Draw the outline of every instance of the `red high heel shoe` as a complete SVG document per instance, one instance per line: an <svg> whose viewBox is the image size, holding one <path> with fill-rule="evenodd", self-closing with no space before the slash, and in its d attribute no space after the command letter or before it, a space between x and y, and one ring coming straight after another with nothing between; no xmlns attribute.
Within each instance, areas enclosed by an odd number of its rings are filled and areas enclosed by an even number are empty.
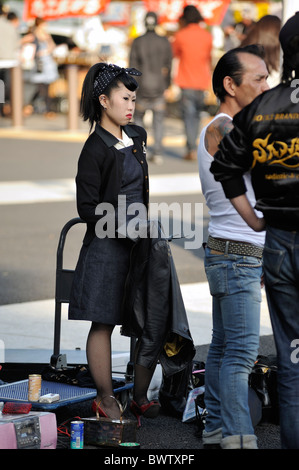
<svg viewBox="0 0 299 470"><path fill-rule="evenodd" d="M141 416L143 416L147 418L154 418L158 416L160 410L160 406L159 402L155 401L152 401L143 405L139 406L134 400L132 400L130 405L130 409L132 413L136 416L139 428L141 425Z"/></svg>
<svg viewBox="0 0 299 470"><path fill-rule="evenodd" d="M98 411L99 416L108 418L108 416L100 406L100 402L97 402L96 399L95 399L92 404L92 411L96 414Z"/></svg>
<svg viewBox="0 0 299 470"><path fill-rule="evenodd" d="M92 411L96 414L101 417L108 418L110 418L107 414L100 406L101 400L97 402L96 399L95 399L92 404ZM121 404L115 397L111 395L110 398L113 398L116 402L117 403L120 410L120 416L122 416L123 412L123 408Z"/></svg>

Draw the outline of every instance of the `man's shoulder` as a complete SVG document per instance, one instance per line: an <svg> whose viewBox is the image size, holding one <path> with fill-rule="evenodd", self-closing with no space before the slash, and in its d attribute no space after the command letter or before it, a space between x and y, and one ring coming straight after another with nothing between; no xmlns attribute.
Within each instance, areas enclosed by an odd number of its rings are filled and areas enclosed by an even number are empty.
<svg viewBox="0 0 299 470"><path fill-rule="evenodd" d="M203 37L212 38L212 35L210 31L204 27L199 24L192 23L186 27L186 30L197 34L202 36Z"/></svg>
<svg viewBox="0 0 299 470"><path fill-rule="evenodd" d="M212 132L217 130L217 132L221 134L223 136L226 134L230 132L230 131L233 127L232 118L229 116L225 114L219 114L219 116L215 115L217 116L207 125L207 131Z"/></svg>
<svg viewBox="0 0 299 470"><path fill-rule="evenodd" d="M213 119L211 123L207 125L205 135L205 142L204 140L206 150L213 156L218 149L218 146L222 139L226 135L233 129L233 125L232 120L228 115L220 115Z"/></svg>
<svg viewBox="0 0 299 470"><path fill-rule="evenodd" d="M211 47L212 45L212 36L210 32L204 28L197 24L190 24L177 32L174 37L176 42L192 42L194 45L199 43L201 46L201 48L205 48L206 46Z"/></svg>
<svg viewBox="0 0 299 470"><path fill-rule="evenodd" d="M160 43L162 44L167 43L169 43L169 39L165 36L159 34L155 32L149 32L151 33L147 33L146 38L147 41L150 37L150 39Z"/></svg>

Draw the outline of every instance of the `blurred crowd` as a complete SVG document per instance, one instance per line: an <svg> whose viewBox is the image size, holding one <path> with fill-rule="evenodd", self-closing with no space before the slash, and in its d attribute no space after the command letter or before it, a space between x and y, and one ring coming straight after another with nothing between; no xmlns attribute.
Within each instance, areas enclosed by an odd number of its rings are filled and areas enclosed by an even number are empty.
<svg viewBox="0 0 299 470"><path fill-rule="evenodd" d="M141 33L126 30L103 24L100 17L89 18L78 27L72 37L64 37L52 35L48 32L48 22L39 17L25 31L20 29L20 19L14 11L9 11L0 2L0 33L3 40L0 45L0 79L4 82L5 100L1 105L1 116L9 117L11 113L11 68L20 63L23 75L23 115L28 116L33 113L42 114L49 118L54 118L56 113L67 111L67 83L65 71L65 64L73 62L77 63L79 80L78 99L85 74L89 67L97 61L105 61L127 67L130 61L131 50L137 36L143 36L147 31L148 25L139 17L139 29ZM167 112L176 117L180 116L186 123L186 133L190 132L190 100L197 103L195 113L200 116L202 110L212 114L217 107L211 88L211 75L215 64L223 53L234 47L251 43L259 43L264 46L269 74L269 84L274 87L279 81L279 49L278 33L281 23L279 16L267 14L257 20L252 11L244 10L238 20L230 8L221 23L217 28L208 26L200 14L190 21L198 26L196 42L189 38L190 44L194 43L193 57L186 58L186 54L179 49L184 46L178 45L178 39L183 42L184 28L190 20L181 16L174 28L168 30L157 20L154 25L153 32L168 42L172 57L167 59L167 66L163 70L164 78L168 77L162 93ZM187 151L191 160L194 144L192 135L187 136ZM188 97L184 89L193 87L198 91ZM141 71L148 61L139 59L138 65ZM201 51L200 58L196 49ZM145 106L141 114L147 110ZM195 72L200 68L201 72Z"/></svg>

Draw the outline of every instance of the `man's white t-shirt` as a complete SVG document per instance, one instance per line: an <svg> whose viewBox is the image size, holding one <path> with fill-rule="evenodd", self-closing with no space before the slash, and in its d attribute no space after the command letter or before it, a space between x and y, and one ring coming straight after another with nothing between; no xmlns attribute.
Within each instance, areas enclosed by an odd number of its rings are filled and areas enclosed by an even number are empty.
<svg viewBox="0 0 299 470"><path fill-rule="evenodd" d="M201 181L202 191L209 209L210 218L209 225L209 233L212 237L251 243L258 246L264 246L265 232L256 232L251 229L234 208L229 199L226 198L220 182L215 181L213 174L209 171L213 158L206 149L205 144L205 136L207 128L211 123L220 117L225 116L232 120L230 116L221 112L213 118L205 128L201 131L198 152L199 175ZM244 178L247 189L247 196L253 208L256 202L254 193L251 182L251 177L250 173L245 173ZM263 217L262 213L255 211L259 217Z"/></svg>

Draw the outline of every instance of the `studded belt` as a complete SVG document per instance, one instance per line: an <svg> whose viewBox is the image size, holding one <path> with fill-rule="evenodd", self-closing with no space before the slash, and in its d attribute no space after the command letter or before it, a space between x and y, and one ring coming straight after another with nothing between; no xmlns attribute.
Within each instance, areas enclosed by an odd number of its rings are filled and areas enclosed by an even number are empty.
<svg viewBox="0 0 299 470"><path fill-rule="evenodd" d="M262 258L263 252L263 248L247 243L238 242L236 241L224 240L216 238L209 236L208 239L207 246L211 249L219 252L225 254L234 254L247 256L251 256L259 258Z"/></svg>

